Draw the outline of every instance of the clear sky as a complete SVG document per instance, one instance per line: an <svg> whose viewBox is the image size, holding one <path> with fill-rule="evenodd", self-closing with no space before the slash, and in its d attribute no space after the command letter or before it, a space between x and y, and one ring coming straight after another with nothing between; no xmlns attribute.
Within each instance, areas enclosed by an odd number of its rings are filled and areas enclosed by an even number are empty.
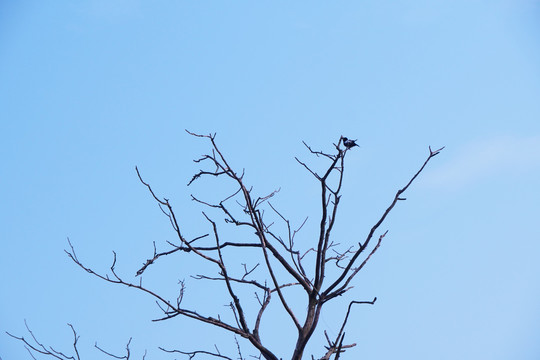
<svg viewBox="0 0 540 360"><path fill-rule="evenodd" d="M260 195L281 188L273 203L296 224L310 216L298 243L308 248L316 241L318 185L293 159L296 155L316 166L323 164L306 153L302 139L316 148L330 150L341 134L356 139L362 146L349 153L336 237L343 243L361 240L396 192L421 164L431 147L446 146L392 214L382 230L390 230L379 251L354 284L350 299L367 300L378 297L377 305L354 308L346 338L359 344L347 352L346 359L510 359L533 360L540 358L540 30L540 4L536 1L300 1L178 1L98 0L90 1L1 1L0 6L0 240L1 247L0 356L3 360L30 359L21 344L2 332L24 335L24 318L43 342L69 352L72 340L67 323L73 324L80 335L80 348L86 359L100 359L93 342L120 355L130 336L135 359L148 350L148 359L175 359L156 350L157 346L190 350L214 345L235 358L232 336L178 317L162 324L150 322L161 314L152 299L134 291L101 282L75 266L64 253L69 236L83 262L104 273L110 264L113 249L119 254L118 269L128 280L153 251L152 240L162 251L174 236L166 220L136 177L135 164L160 196L168 197L181 215L186 233L193 237L209 231L198 207L188 197L191 192L213 199L221 194L219 183L209 179L187 189L186 184L199 167L191 161L207 150L209 145L184 133L185 128L201 133L217 132L217 140L235 167L246 169L246 180ZM196 266L182 257L169 258L144 281L174 297L178 280L187 279L189 303L204 307L215 297L208 284L190 280ZM267 341L279 356L289 357L292 345L285 320L264 329ZM329 307L322 317L319 331L337 332L344 308ZM320 332L309 352L321 356ZM237 264L250 260L229 254L229 262ZM226 313L225 300L214 312ZM246 344L243 355L255 354Z"/></svg>

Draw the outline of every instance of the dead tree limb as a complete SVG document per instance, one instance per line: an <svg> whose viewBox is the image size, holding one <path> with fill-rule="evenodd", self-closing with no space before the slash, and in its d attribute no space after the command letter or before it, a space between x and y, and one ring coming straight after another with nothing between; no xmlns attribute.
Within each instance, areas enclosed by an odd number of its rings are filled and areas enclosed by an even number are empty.
<svg viewBox="0 0 540 360"><path fill-rule="evenodd" d="M324 305L352 288L353 280L377 251L388 232L379 229L399 201L405 200L404 194L429 163L443 148L434 151L430 148L426 160L402 188L397 191L389 205L363 239L354 239L354 244L337 242L333 237L345 176L345 159L356 144L341 136L330 152L315 150L304 142L309 152L326 163L322 169L316 170L297 158L297 162L313 176L320 186L319 205L320 214L317 223L317 237L308 248L300 246L295 242L296 235L306 224L307 218L296 228L270 200L277 195L280 189L261 195L256 195L254 189L244 182L245 169L239 172L232 168L215 140L216 134L202 135L187 131L191 136L209 141L210 151L193 161L202 168L189 179L188 186L207 177L213 177L233 184L233 193L219 200L206 200L192 194L190 199L205 208L202 215L210 229L191 239L184 237L185 226L168 199L158 196L150 184L144 181L138 167L136 174L171 225L176 238L175 243L167 241L172 249L158 252L154 242L153 253L136 272L139 282L128 281L115 270L117 258L115 251L110 269L104 273L96 271L80 261L70 240L66 253L75 264L90 274L110 283L135 289L154 299L163 313L156 321L163 321L182 316L217 327L233 334L237 345L237 356L243 358L237 336L246 339L258 353L258 359L279 360L278 356L268 348L260 324L267 319L266 310L273 299L277 298L277 303L287 315L296 334L295 345L291 352L291 360L301 360L307 345L316 329ZM222 316L208 316L193 308L187 308L181 305L187 290L182 280L176 299L169 299L143 284L142 277L150 265L155 265L165 256L193 256L210 265L216 273L208 274L195 272L190 274L193 279L211 281L225 291L232 320L228 321ZM332 340L326 335L328 344L322 360L338 360L344 351L356 345L344 343L346 324L354 304L375 304L375 297L373 301L351 301L336 338ZM78 336L73 329L75 355L69 356L40 344L29 329L34 345L22 337L11 336L23 342L29 350L61 359L79 360L77 345ZM226 238L215 218L216 211L226 225L250 229L251 239ZM192 359L200 355L228 359L233 357L221 353L216 346L216 351L197 350L191 351L160 349L165 352L182 354ZM229 264L228 254L249 251L251 264L243 263L240 271ZM253 289L258 306L256 311L246 305L249 299L241 296L243 288ZM104 354L120 359L130 359L130 340L126 347L126 355L117 356L95 345ZM269 217L273 217L287 229L283 232L278 231ZM301 306L297 296L298 292L303 293ZM295 299L289 294L296 287ZM307 258L310 267L304 265Z"/></svg>

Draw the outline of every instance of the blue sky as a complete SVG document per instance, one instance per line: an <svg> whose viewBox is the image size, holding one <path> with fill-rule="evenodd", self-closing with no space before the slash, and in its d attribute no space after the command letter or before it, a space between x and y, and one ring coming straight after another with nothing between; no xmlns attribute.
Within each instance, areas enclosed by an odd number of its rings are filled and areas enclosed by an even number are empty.
<svg viewBox="0 0 540 360"><path fill-rule="evenodd" d="M296 224L310 216L299 242L308 249L317 225L318 184L294 160L294 155L321 167L322 163L306 154L302 139L318 149L330 149L341 135L357 138L361 146L348 154L344 191L336 233L337 239L360 239L427 156L428 146L446 146L391 215L383 229L390 229L380 250L357 279L350 299L367 300L378 297L377 305L355 308L346 338L359 344L346 353L348 359L537 359L540 355L540 248L538 222L540 194L540 7L537 1L468 1L218 2L97 0L82 2L3 2L0 6L0 127L2 161L0 195L1 263L0 330L23 335L25 318L42 342L68 351L72 341L68 321L79 331L82 352L97 359L93 341L119 354L131 336L134 357L141 358L146 348L151 358L175 359L154 349L158 346L190 350L215 345L235 357L231 335L183 319L154 324L150 322L161 314L151 299L136 292L102 283L77 268L63 252L70 237L82 262L106 272L114 249L119 255L118 269L128 277L152 254L152 240L161 250L174 237L167 222L135 175L135 164L160 195L171 199L191 237L209 231L198 206L189 200L192 192L213 200L227 189L209 178L189 188L185 186L198 166L190 161L206 151L209 145L186 134L184 128L201 133L216 132L218 142L236 168L246 168L246 179L260 195L282 188L273 203ZM189 281L189 302L212 310L208 285L188 280L196 265L183 258L168 259L144 281L173 296L181 279ZM278 325L269 322L264 332L278 355L287 358L291 352L287 321L275 306ZM0 357L5 360L30 358L19 342L0 334ZM323 313L319 330L337 333L346 298ZM322 350L316 342L308 351L319 357ZM246 261L229 254L232 264ZM253 353L246 344L243 355Z"/></svg>

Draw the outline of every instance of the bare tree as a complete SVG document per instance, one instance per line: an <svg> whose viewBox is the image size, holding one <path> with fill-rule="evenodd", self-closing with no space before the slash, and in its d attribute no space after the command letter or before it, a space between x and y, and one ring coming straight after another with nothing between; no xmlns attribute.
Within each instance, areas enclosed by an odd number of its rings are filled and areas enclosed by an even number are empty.
<svg viewBox="0 0 540 360"><path fill-rule="evenodd" d="M235 191L219 201L208 201L192 195L192 199L210 210L202 212L211 232L192 238L186 238L181 224L169 200L158 195L135 168L138 176L169 221L177 237L177 243L168 242L172 249L158 253L154 244L154 253L136 272L139 282L127 281L115 271L116 252L109 273L98 273L80 261L70 241L66 253L81 269L107 282L137 289L153 298L164 314L156 322L183 316L217 327L235 335L239 359L244 359L237 337L245 338L257 351L255 358L274 360L280 359L268 346L260 330L269 304L275 298L287 315L297 335L296 343L289 356L293 360L302 359L307 345L318 326L320 315L325 304L350 291L354 279L378 249L388 231L381 232L380 227L397 203L406 199L402 196L429 163L442 149L431 150L420 168L403 187L396 192L391 202L363 239L354 239L354 244L342 249L332 238L343 186L346 154L357 144L341 136L331 152L318 151L303 143L310 153L327 161L323 171L318 172L296 157L296 161L310 173L320 185L320 210L315 247L301 249L295 242L295 237L306 221L294 228L291 223L270 201L277 191L258 197L244 181L244 171L240 173L233 169L215 141L215 134L201 135L187 131L192 136L208 140L212 151L193 161L206 167L193 176L188 186L203 177L212 176L233 183ZM172 300L142 284L142 274L161 258L175 253L196 257L215 267L214 275L190 274L197 279L211 281L226 289L230 320L225 316L212 317L197 309L186 307L182 304L186 290L183 281L176 299ZM319 359L339 359L342 353L356 344L345 342L345 327L354 304L375 304L375 298L370 301L350 301L336 337L331 339L325 331L327 344L319 355ZM72 325L75 355L69 356L39 343L28 327L29 332L35 344L24 338L10 335L24 342L31 355L37 353L61 359L80 359L77 347L78 337ZM227 224L250 229L255 235L252 240L224 239L209 211L218 212ZM244 265L240 273L225 262L225 251L243 252L249 249L257 251L261 261L252 266ZM201 355L227 359L233 359L221 353L217 348L213 350L199 350L193 351L160 349L167 353L183 354L191 359ZM244 306L247 300L242 296L246 287L255 293L258 304L256 308ZM279 233L265 215L265 210L284 224L285 234ZM298 289L304 296L302 307L289 295L292 289ZM124 356L114 355L96 346L102 352L112 357L130 359L129 341Z"/></svg>

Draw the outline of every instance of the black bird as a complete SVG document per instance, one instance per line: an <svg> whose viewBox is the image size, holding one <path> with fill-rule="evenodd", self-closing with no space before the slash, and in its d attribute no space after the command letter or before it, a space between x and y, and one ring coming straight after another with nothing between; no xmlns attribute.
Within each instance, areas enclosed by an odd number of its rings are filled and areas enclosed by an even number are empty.
<svg viewBox="0 0 540 360"><path fill-rule="evenodd" d="M356 142L357 140L348 139L347 137L343 137L343 142L344 146L348 149L350 149L355 146L359 146Z"/></svg>

